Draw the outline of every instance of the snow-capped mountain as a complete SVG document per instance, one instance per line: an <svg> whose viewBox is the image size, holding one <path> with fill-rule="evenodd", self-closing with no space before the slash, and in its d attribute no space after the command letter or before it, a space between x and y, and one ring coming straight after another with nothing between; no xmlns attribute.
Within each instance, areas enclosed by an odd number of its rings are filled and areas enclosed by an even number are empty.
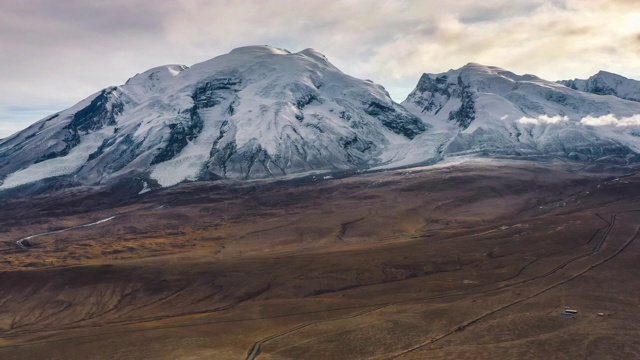
<svg viewBox="0 0 640 360"><path fill-rule="evenodd" d="M640 102L640 81L629 79L623 76L604 71L600 71L586 80L584 79L562 80L557 82L576 90L601 95L612 95L623 99Z"/></svg>
<svg viewBox="0 0 640 360"><path fill-rule="evenodd" d="M416 87L401 105L433 126L430 131L418 137L427 136L439 138L438 151L441 156L466 154L559 157L589 161L612 155L624 158L640 153L640 103L609 96L603 96L575 90L558 83L544 80L532 75L518 75L499 68L471 63L461 68L440 74L424 74Z"/></svg>
<svg viewBox="0 0 640 360"><path fill-rule="evenodd" d="M138 179L142 187L169 186L187 180L267 177L321 170L360 169L381 165L398 158L397 150L428 128L421 120L394 102L382 86L346 75L331 64L325 56L311 49L295 53L267 46L251 46L235 49L229 53L192 66L170 65L154 68L130 78L124 85L111 87L98 92L68 109L41 120L24 130L0 142L0 190L37 183L44 179L57 182L92 185L104 184L119 179Z"/></svg>
<svg viewBox="0 0 640 360"><path fill-rule="evenodd" d="M170 65L154 68L133 77L124 84L99 91L70 108L41 120L21 132L0 141L0 193L6 190L18 194L74 185L104 185L123 181L135 192L173 185L179 182L225 178L238 179L259 178L328 171L395 168L436 162L446 157L459 155L537 157L559 157L581 161L610 159L637 160L640 153L640 102L632 101L636 82L606 73L599 73L599 80L574 81L567 86L530 75L518 75L496 67L472 64L440 74L424 74L402 105L394 103L382 86L344 74L317 51L310 49L295 53L267 46L249 46L192 66ZM600 81L615 91L615 96L603 96L604 88Z"/></svg>

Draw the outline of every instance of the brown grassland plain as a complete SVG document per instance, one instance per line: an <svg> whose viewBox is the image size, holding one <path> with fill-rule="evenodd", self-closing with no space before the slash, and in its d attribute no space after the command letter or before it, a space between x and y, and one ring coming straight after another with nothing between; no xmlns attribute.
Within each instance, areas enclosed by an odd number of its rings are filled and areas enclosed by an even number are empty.
<svg viewBox="0 0 640 360"><path fill-rule="evenodd" d="M640 238L640 177L614 175L622 169L556 163L499 161L493 160L444 165L436 167L363 174L330 180L319 176L280 181L190 183L126 199L105 190L68 190L60 194L2 201L0 212L0 359L519 359L640 359ZM579 311L575 316L560 316L567 306ZM46 234L28 239L19 247L15 241L34 234Z"/></svg>

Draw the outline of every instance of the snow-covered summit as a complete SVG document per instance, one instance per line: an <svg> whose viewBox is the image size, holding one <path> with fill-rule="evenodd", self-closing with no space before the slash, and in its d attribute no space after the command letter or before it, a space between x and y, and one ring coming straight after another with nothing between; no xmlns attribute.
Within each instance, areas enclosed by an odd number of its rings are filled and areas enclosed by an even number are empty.
<svg viewBox="0 0 640 360"><path fill-rule="evenodd" d="M557 82L576 90L601 95L612 95L623 99L640 102L640 81L629 79L620 75L601 70L599 72L587 79L562 80Z"/></svg>
<svg viewBox="0 0 640 360"><path fill-rule="evenodd" d="M246 56L248 55L255 56L267 54L280 55L287 55L292 53L288 50L266 45L251 45L249 46L245 46L233 49L228 55L237 55Z"/></svg>
<svg viewBox="0 0 640 360"><path fill-rule="evenodd" d="M279 176L302 172L363 169L399 159L394 150L427 130L428 125L392 101L382 86L346 75L336 68L319 52L309 49L296 53L268 46L247 46L189 67L181 65L168 65L154 68L132 77L123 85L104 89L66 110L43 119L0 144L0 190L36 183L48 178L88 185L104 184L120 179L136 179L146 187L168 186L184 181L223 178L250 178Z"/></svg>
<svg viewBox="0 0 640 360"><path fill-rule="evenodd" d="M558 83L545 80L532 75L518 75L497 67L470 63L460 68L439 74L424 74L402 105L438 130L441 141L438 145L442 156L457 154L471 154L529 156L558 156L589 160L612 154L624 156L640 151L637 129L633 126L635 117L640 113L640 104L613 97L604 97L575 90Z"/></svg>
<svg viewBox="0 0 640 360"><path fill-rule="evenodd" d="M188 68L186 65L182 65L172 64L173 65L168 65L156 67L148 70L142 73L138 74L127 80L126 85L141 85L145 86L152 85L165 82L170 79L176 76Z"/></svg>

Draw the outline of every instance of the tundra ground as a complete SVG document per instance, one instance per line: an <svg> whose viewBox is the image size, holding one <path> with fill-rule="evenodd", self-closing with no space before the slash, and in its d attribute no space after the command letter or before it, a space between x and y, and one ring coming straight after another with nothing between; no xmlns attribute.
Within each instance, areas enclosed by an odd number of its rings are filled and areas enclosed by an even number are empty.
<svg viewBox="0 0 640 360"><path fill-rule="evenodd" d="M62 194L4 201L0 214L0 359L537 359L640 359L640 288L635 286L640 269L640 176L632 175L633 169L582 168L573 164L493 161L473 161L427 168L363 174L337 179L310 176L288 181L235 183L227 182L191 183L122 200L109 191L72 190ZM567 307L578 310L575 316L559 315ZM25 240L20 247L15 241L35 234L45 234Z"/></svg>

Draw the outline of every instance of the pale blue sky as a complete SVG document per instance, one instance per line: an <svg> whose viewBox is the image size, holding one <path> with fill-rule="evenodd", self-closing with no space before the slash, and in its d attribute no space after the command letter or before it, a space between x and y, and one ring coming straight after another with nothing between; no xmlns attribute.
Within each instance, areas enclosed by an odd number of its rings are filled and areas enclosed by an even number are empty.
<svg viewBox="0 0 640 360"><path fill-rule="evenodd" d="M423 72L440 72L472 62L503 67L517 73L532 73L551 80L589 76L602 69L640 80L640 7L635 0L504 0L472 1L386 0L276 1L181 0L169 1L145 0L64 0L0 0L0 67L2 74L0 85L0 138L5 137L54 112L68 107L104 87L122 84L130 77L151 67L173 63L189 65L226 53L239 46L266 44L295 51L311 47L326 55L331 62L346 73L384 85L396 101L401 102L415 85Z"/></svg>

